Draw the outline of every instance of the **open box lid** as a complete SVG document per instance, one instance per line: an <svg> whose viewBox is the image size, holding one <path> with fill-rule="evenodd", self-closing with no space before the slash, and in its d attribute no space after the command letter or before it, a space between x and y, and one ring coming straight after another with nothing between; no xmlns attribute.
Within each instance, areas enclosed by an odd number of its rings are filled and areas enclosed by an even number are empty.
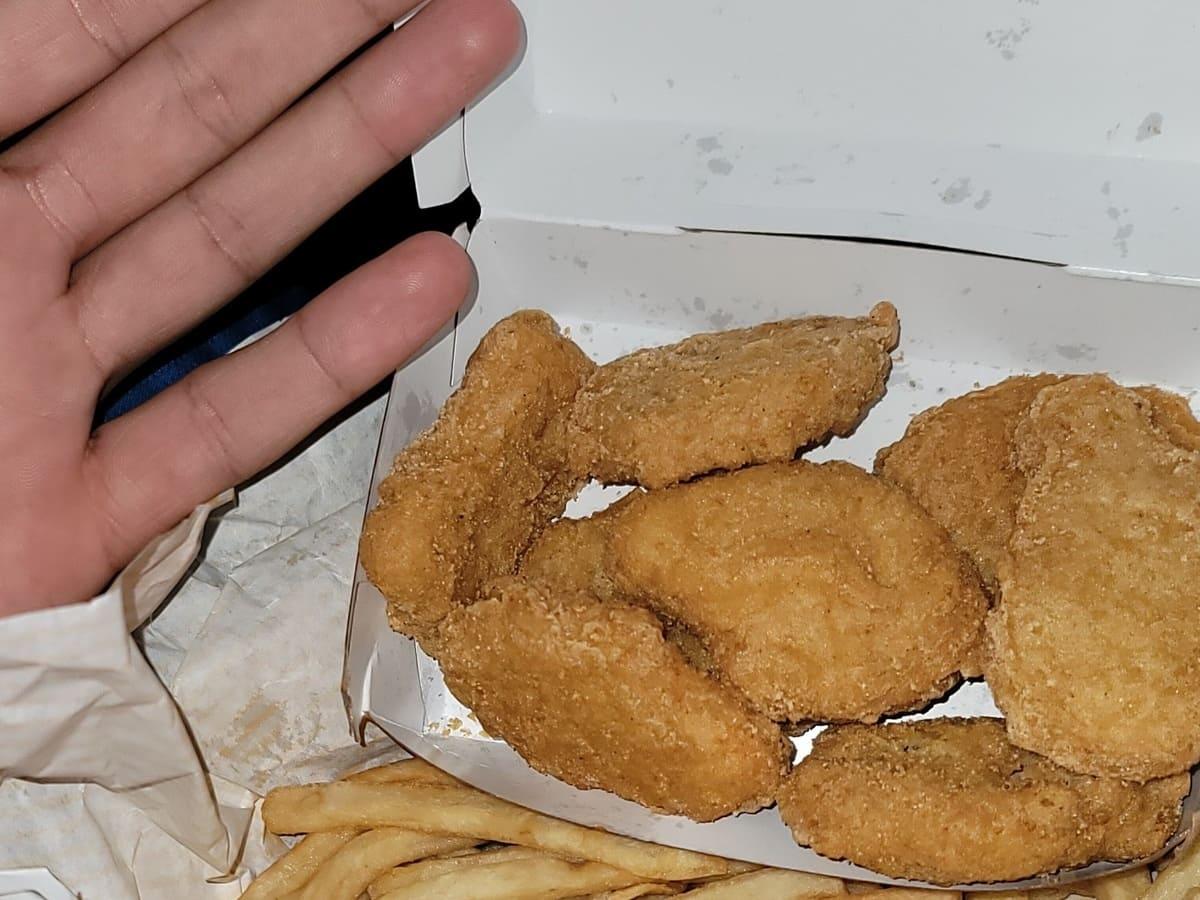
<svg viewBox="0 0 1200 900"><path fill-rule="evenodd" d="M906 333L886 396L852 437L810 455L869 464L876 449L898 438L913 413L1014 371L1100 369L1128 382L1200 387L1194 344L1200 329L1200 267L1186 243L1200 213L1180 200L1200 186L1200 168L1186 161L1190 144L1200 151L1200 112L1187 117L1183 77L1200 16L1156 0L1132 11L1018 2L969 7L943 0L907 4L813 3L808 0L607 0L517 0L530 31L527 52L509 79L421 151L413 162L422 205L450 202L471 185L483 210L469 244L480 274L478 297L400 375L390 397L374 474L372 499L395 454L433 421L486 328L519 306L544 306L596 361L695 332L811 313L861 312L884 296L900 307ZM532 770L507 745L489 738L448 692L436 664L387 625L384 599L359 569L355 580L343 690L356 729L372 721L419 756L493 794L562 818L665 844L842 877L903 884L797 846L774 809L702 824L656 814L602 791L579 791ZM985 684L967 683L923 715L995 715ZM1076 880L1122 867L1099 863L1046 878L1009 883L1012 889ZM1195 781L1174 846L1200 814L1200 778ZM894 242L970 250L1017 260L898 246ZM1139 329L1124 324L1128 310L1137 310Z"/></svg>
<svg viewBox="0 0 1200 900"><path fill-rule="evenodd" d="M1200 108L1191 96L1200 79L1200 9L1167 0L1122 5L1021 0L981 5L944 0L883 4L858 0L833 3L808 0L655 0L518 0L530 34L526 54L514 75L466 116L466 162L485 217L607 224L639 230L686 228L866 238L942 246L1062 264L1092 274L1190 280L1200 278L1193 237L1200 229ZM451 131L416 157L417 179L423 202L447 201L461 190L462 136Z"/></svg>

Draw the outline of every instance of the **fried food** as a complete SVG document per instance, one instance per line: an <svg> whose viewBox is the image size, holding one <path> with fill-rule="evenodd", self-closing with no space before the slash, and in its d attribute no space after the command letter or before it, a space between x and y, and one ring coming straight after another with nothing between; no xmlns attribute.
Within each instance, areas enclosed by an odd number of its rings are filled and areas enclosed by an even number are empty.
<svg viewBox="0 0 1200 900"><path fill-rule="evenodd" d="M1012 439L1016 425L1041 389L1059 381L1060 375L1018 376L950 400L913 418L901 440L879 451L875 461L875 473L907 491L944 527L959 546L973 559L992 597L998 589L996 567L1007 546L1024 480L1012 459Z"/></svg>
<svg viewBox="0 0 1200 900"><path fill-rule="evenodd" d="M971 563L956 549L945 531L903 491L846 462L816 464L800 461L754 467L632 497L611 532L611 557L618 592L692 631L707 648L722 678L746 695L754 707L776 721L873 721L884 714L918 707L949 690L978 647L987 602Z"/></svg>
<svg viewBox="0 0 1200 900"><path fill-rule="evenodd" d="M793 770L779 793L780 812L798 842L834 859L845 859L886 875L945 884L1015 880L1101 860L1126 861L1159 851L1178 826L1182 800L1190 785L1186 774L1143 784L1077 774L1009 743L999 719L938 719L874 727L858 725L830 728L816 739L812 753Z"/></svg>
<svg viewBox="0 0 1200 900"><path fill-rule="evenodd" d="M530 547L520 562L518 574L526 580L543 582L558 592L575 593L589 593L597 599L605 601L619 599L619 593L612 580L607 556L608 536L613 522L625 504L620 502L584 519L561 519L546 528Z"/></svg>
<svg viewBox="0 0 1200 900"><path fill-rule="evenodd" d="M700 334L670 346L641 350L599 368L581 391L570 421L572 465L606 483L636 483L655 489L718 469L736 469L749 464L791 459L799 449L851 431L882 393L891 365L889 353L898 343L899 325L895 308L880 302L865 318L807 317L712 334Z"/></svg>
<svg viewBox="0 0 1200 900"><path fill-rule="evenodd" d="M512 572L531 539L560 512L582 483L567 467L565 423L569 405L594 366L577 346L559 334L554 321L543 313L523 310L500 322L489 331L469 360L461 387L450 397L434 426L398 455L392 471L380 486L379 503L366 520L359 554L366 573L389 601L389 619L394 629L425 641L436 624L453 606L472 601L485 581Z"/></svg>
<svg viewBox="0 0 1200 900"><path fill-rule="evenodd" d="M615 601L600 602L584 594L556 593L544 584L509 578L493 583L483 601L451 611L438 632L443 677L454 695L470 707L490 734L503 738L535 768L579 788L606 790L656 810L704 821L769 805L790 757L790 748L773 722L749 710L741 697L689 666L677 649L663 639L659 622L646 610Z"/></svg>
<svg viewBox="0 0 1200 900"><path fill-rule="evenodd" d="M1027 483L1016 513L1016 526L999 571L1001 601L989 620L986 674L1014 742L1077 771L1141 781L1186 770L1200 759L1200 572L1200 453L1178 447L1166 428L1156 425L1150 401L1100 375L1075 378L1042 390L1016 431L1016 461Z"/></svg>
<svg viewBox="0 0 1200 900"><path fill-rule="evenodd" d="M875 473L907 490L948 532L973 559L991 596L998 593L997 565L1007 548L1025 481L1013 458L1014 431L1040 390L1063 381L1066 376L1043 374L1018 376L950 400L913 418L901 440L879 451L875 463ZM1152 386L1132 389L1149 401L1153 416L1178 446L1200 451L1200 427L1184 398Z"/></svg>

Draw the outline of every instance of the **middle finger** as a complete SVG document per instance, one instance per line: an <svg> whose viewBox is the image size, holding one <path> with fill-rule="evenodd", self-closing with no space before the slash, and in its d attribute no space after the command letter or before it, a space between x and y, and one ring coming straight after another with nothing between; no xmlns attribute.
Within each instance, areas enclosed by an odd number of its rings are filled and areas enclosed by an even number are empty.
<svg viewBox="0 0 1200 900"><path fill-rule="evenodd" d="M341 60L412 7L419 0L212 0L166 33L39 131L0 157L0 164L28 174L73 258L79 258L235 151Z"/></svg>

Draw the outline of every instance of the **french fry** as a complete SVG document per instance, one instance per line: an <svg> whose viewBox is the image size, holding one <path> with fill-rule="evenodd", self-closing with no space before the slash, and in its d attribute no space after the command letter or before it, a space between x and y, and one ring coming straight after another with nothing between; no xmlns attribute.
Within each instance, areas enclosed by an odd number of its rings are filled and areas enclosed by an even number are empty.
<svg viewBox="0 0 1200 900"><path fill-rule="evenodd" d="M1191 843L1181 851L1176 851L1176 855L1170 863L1159 869L1150 888L1143 896L1144 900L1183 900L1191 896L1192 891L1200 885L1200 840L1193 839Z"/></svg>
<svg viewBox="0 0 1200 900"><path fill-rule="evenodd" d="M419 758L412 758L368 769L346 776L342 780L358 783L435 783L457 785L463 785L459 780Z"/></svg>
<svg viewBox="0 0 1200 900"><path fill-rule="evenodd" d="M689 851L650 844L548 817L463 786L412 784L370 784L339 782L333 784L283 787L269 793L261 813L268 829L279 835L356 828L394 827L540 848L565 857L590 859L641 876L641 880L682 881L746 871L755 867Z"/></svg>
<svg viewBox="0 0 1200 900"><path fill-rule="evenodd" d="M1152 881L1148 867L1143 866L1138 868L1092 880L1074 887L1074 893L1095 898L1095 900L1141 900L1151 888Z"/></svg>
<svg viewBox="0 0 1200 900"><path fill-rule="evenodd" d="M365 832L352 839L322 865L306 885L287 900L355 900L381 875L397 866L437 854L467 849L478 842L471 838L438 836L396 828L384 828Z"/></svg>
<svg viewBox="0 0 1200 900"><path fill-rule="evenodd" d="M700 900L737 900L737 898L752 897L758 900L806 900L810 898L844 895L848 892L841 879L782 869L761 869L749 873L710 883L686 892L680 896Z"/></svg>
<svg viewBox="0 0 1200 900"><path fill-rule="evenodd" d="M448 873L459 872L474 865L489 864L483 857L492 855L492 860L509 861L550 857L554 856L539 849L515 846L509 846L464 853L456 853L429 859L416 863L396 868L382 875L370 885L368 892L372 900L420 881L434 879ZM498 857L493 855L503 853Z"/></svg>
<svg viewBox="0 0 1200 900"><path fill-rule="evenodd" d="M530 853L527 848L503 848L453 860L432 860L402 867L395 870L375 885L377 900L519 900L531 897L553 900L628 886L639 881L638 877L600 863L565 859L542 853Z"/></svg>
<svg viewBox="0 0 1200 900"><path fill-rule="evenodd" d="M588 900L634 900L647 896L675 895L680 893L682 889L679 885L667 883L643 883L626 888L589 895Z"/></svg>
<svg viewBox="0 0 1200 900"><path fill-rule="evenodd" d="M358 829L342 829L316 834L311 834L305 837L260 875L241 896L241 900L276 900L301 888L308 883L324 862L332 857L355 837Z"/></svg>

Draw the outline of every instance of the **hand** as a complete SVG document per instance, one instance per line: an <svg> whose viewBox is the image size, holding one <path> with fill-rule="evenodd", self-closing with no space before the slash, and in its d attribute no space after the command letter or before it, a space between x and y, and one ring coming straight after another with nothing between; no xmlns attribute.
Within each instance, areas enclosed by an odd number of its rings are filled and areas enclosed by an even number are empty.
<svg viewBox="0 0 1200 900"><path fill-rule="evenodd" d="M439 235L417 236L352 274L252 347L208 365L141 407L91 432L96 403L105 386L235 296L352 197L412 152L498 76L518 49L520 20L508 0L437 0L298 105L287 108L337 63L418 3L408 0L3 0L0 17L0 137L12 134L74 98L82 96L0 157L0 615L85 599L98 591L154 535L174 525L197 504L250 477L417 350L462 302L474 275L459 246Z"/></svg>

